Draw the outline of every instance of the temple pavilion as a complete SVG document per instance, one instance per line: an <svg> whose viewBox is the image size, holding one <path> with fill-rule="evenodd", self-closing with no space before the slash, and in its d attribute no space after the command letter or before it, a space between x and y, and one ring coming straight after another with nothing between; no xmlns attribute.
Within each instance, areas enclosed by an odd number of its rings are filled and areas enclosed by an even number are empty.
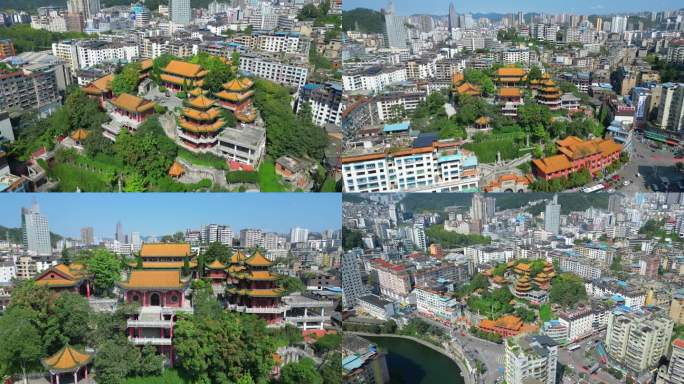
<svg viewBox="0 0 684 384"><path fill-rule="evenodd" d="M223 84L223 90L214 95L219 99L218 103L225 108L233 112L236 118L240 121L246 123L250 123L254 121L256 117L256 111L252 105L252 100L254 93L253 89L254 82L248 78L243 78L239 79L235 79Z"/></svg>
<svg viewBox="0 0 684 384"><path fill-rule="evenodd" d="M198 87L202 87L203 83L203 79L209 71L203 69L200 65L178 60L172 60L162 70L163 73L159 76L163 86L176 91Z"/></svg>
<svg viewBox="0 0 684 384"><path fill-rule="evenodd" d="M111 88L111 83L114 77L114 74L109 74L91 82L82 89L90 98L96 100L101 107L104 107L105 101L111 99L113 95Z"/></svg>
<svg viewBox="0 0 684 384"><path fill-rule="evenodd" d="M91 285L85 267L82 263L74 263L66 264L60 263L42 272L34 279L37 285L41 286L45 286L53 292L59 293L65 291L75 292L87 297L91 296Z"/></svg>
<svg viewBox="0 0 684 384"><path fill-rule="evenodd" d="M192 253L190 244L186 243L144 243L141 248L139 255L143 262L142 269L155 269L182 270L187 259L190 268L194 269L197 265L196 260L192 258ZM133 261L128 263L130 267L137 267L137 262Z"/></svg>
<svg viewBox="0 0 684 384"><path fill-rule="evenodd" d="M84 351L80 351L69 345L66 345L53 355L40 360L44 367L50 371L50 380L51 384L60 384L60 377L64 375L73 375L73 383L79 383L79 377L89 384L88 371L88 366L91 362L93 355Z"/></svg>
<svg viewBox="0 0 684 384"><path fill-rule="evenodd" d="M135 269L130 271L127 280L117 283L123 293L124 301L129 304L136 303L140 305L139 311L128 316L127 325L128 338L131 343L138 346L151 345L157 347L158 352L163 355L168 366L173 366L174 360L173 333L177 314L181 312L193 312L190 301L185 298L188 294L190 278L181 276L181 270L165 270Z"/></svg>
<svg viewBox="0 0 684 384"><path fill-rule="evenodd" d="M228 269L229 273L229 288L227 289L228 309L257 314L270 324L281 322L286 308L281 304L281 297L285 294L283 289L279 288L276 283L279 276L269 271L273 262L264 257L261 252L257 251L246 259L242 253L236 253L231 259L231 264Z"/></svg>
<svg viewBox="0 0 684 384"><path fill-rule="evenodd" d="M212 150L218 143L218 135L224 125L224 121L220 116L220 111L215 105L215 100L203 95L187 100L182 111L182 116L178 118L180 145L193 152L207 152Z"/></svg>

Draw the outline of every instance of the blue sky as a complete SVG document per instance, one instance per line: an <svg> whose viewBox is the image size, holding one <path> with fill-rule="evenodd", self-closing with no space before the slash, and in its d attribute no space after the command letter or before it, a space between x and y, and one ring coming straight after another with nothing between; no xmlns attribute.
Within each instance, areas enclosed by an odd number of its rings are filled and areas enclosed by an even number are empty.
<svg viewBox="0 0 684 384"><path fill-rule="evenodd" d="M473 13L484 12L510 13L519 11L532 12L559 13L606 14L622 12L627 12L673 10L684 7L684 3L680 0L654 0L647 2L639 0L585 0L565 1L517 0L457 1L453 2L458 13L469 12ZM438 15L444 15L448 14L449 0L394 0L396 12L401 15L408 15L419 13ZM389 0L343 0L343 9L351 9L359 7L374 9L378 10L387 6Z"/></svg>
<svg viewBox="0 0 684 384"><path fill-rule="evenodd" d="M80 237L80 227L93 226L97 237L113 238L117 221L121 220L125 232L139 231L143 236L167 234L188 228L197 228L204 223L229 224L235 233L242 228L256 228L288 234L290 228L296 226L308 228L313 231L328 229L339 229L341 225L341 195L333 193L191 193L185 194L173 193L114 194L104 193L51 193L47 194L1 194L0 199L0 225L11 227L21 227L20 207L29 207L35 197L42 211L48 218L51 231L71 237Z"/></svg>

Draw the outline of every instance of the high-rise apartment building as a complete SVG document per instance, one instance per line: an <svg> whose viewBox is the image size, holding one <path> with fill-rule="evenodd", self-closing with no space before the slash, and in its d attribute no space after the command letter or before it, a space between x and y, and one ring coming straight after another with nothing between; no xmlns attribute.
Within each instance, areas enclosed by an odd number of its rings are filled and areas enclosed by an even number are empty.
<svg viewBox="0 0 684 384"><path fill-rule="evenodd" d="M34 201L31 208L22 208L22 233L24 246L27 252L37 255L51 255L52 251L49 227L47 217L41 214L38 204Z"/></svg>
<svg viewBox="0 0 684 384"><path fill-rule="evenodd" d="M189 24L191 19L191 7L190 0L169 0L169 9L171 21L176 24L183 24L181 25Z"/></svg>
<svg viewBox="0 0 684 384"><path fill-rule="evenodd" d="M76 13L80 13L84 19L91 19L96 16L100 9L100 0L68 0L67 5L68 12L72 14Z"/></svg>
<svg viewBox="0 0 684 384"><path fill-rule="evenodd" d="M560 218L561 206L558 202L558 196L554 194L553 200L546 205L545 209L544 224L544 230L555 235L558 235L560 231Z"/></svg>
<svg viewBox="0 0 684 384"><path fill-rule="evenodd" d="M636 372L641 372L656 366L662 356L666 353L670 340L674 324L671 319L652 314L646 315L633 312L628 313L615 311L609 315L605 341L607 353L619 363Z"/></svg>
<svg viewBox="0 0 684 384"><path fill-rule="evenodd" d="M342 295L343 307L347 308L355 306L358 298L365 295L367 293L362 281L358 259L359 256L357 252L350 251L342 254L341 274L341 278L343 293Z"/></svg>
<svg viewBox="0 0 684 384"><path fill-rule="evenodd" d="M290 242L294 244L295 243L303 243L307 241L308 240L309 230L305 228L295 227L291 229L290 234Z"/></svg>
<svg viewBox="0 0 684 384"><path fill-rule="evenodd" d="M94 231L93 227L85 227L81 229L81 242L86 246L94 245Z"/></svg>
<svg viewBox="0 0 684 384"><path fill-rule="evenodd" d="M680 384L684 383L684 340L677 338L672 343L672 349L668 365L661 366L657 377L656 384Z"/></svg>
<svg viewBox="0 0 684 384"><path fill-rule="evenodd" d="M245 248L252 248L262 246L263 234L261 229L251 229L247 228L240 231L240 245Z"/></svg>
<svg viewBox="0 0 684 384"><path fill-rule="evenodd" d="M408 31L406 25L406 17L397 15L395 14L393 2L391 0L385 12L384 16L386 29L387 44L389 48L408 49Z"/></svg>
<svg viewBox="0 0 684 384"><path fill-rule="evenodd" d="M524 336L512 337L505 339L505 381L509 384L516 384L533 383L552 384L556 383L556 376L558 353L558 345L554 340L547 336L543 335L536 335L534 336L526 335Z"/></svg>
<svg viewBox="0 0 684 384"><path fill-rule="evenodd" d="M674 83L673 82L662 84L662 87L660 101L658 108L658 114L656 124L659 128L664 130L679 131L684 130L684 83Z"/></svg>

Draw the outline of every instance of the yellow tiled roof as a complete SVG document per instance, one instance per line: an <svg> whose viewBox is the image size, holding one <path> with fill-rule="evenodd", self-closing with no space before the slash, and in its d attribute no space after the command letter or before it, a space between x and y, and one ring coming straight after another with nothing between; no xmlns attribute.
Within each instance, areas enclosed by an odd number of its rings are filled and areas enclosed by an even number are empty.
<svg viewBox="0 0 684 384"><path fill-rule="evenodd" d="M559 154L541 159L534 159L533 164L544 173L548 174L571 168L571 164L567 157L563 154Z"/></svg>
<svg viewBox="0 0 684 384"><path fill-rule="evenodd" d="M249 98L253 95L253 91L242 92L238 92L228 91L223 90L215 94L218 97L225 100L230 101L242 101Z"/></svg>
<svg viewBox="0 0 684 384"><path fill-rule="evenodd" d="M200 95L200 96L194 98L188 101L188 104L194 107L201 109L206 109L214 105L214 100L204 95Z"/></svg>
<svg viewBox="0 0 684 384"><path fill-rule="evenodd" d="M173 289L177 289L183 286L179 270L134 270L131 271L128 281L120 283L124 288L150 288Z"/></svg>
<svg viewBox="0 0 684 384"><path fill-rule="evenodd" d="M222 128L225 122L221 119L218 119L214 122L210 124L197 124L189 121L183 118L179 118L179 125L184 129L189 131L198 133L207 132L216 132Z"/></svg>
<svg viewBox="0 0 684 384"><path fill-rule="evenodd" d="M88 94L95 95L99 95L103 93L111 90L111 83L114 77L113 73L102 77L90 83L82 89Z"/></svg>
<svg viewBox="0 0 684 384"><path fill-rule="evenodd" d="M153 108L156 104L155 102L141 98L137 96L126 93L122 93L117 97L110 102L117 107L125 110L129 112L138 113L144 112Z"/></svg>
<svg viewBox="0 0 684 384"><path fill-rule="evenodd" d="M191 252L190 244L186 243L144 243L140 251L140 257L158 257L162 256L173 257L180 257L189 256Z"/></svg>
<svg viewBox="0 0 684 384"><path fill-rule="evenodd" d="M89 363L92 357L92 355L85 352L81 352L70 346L66 345L52 356L42 359L41 361L46 368L54 372L71 372Z"/></svg>
<svg viewBox="0 0 684 384"><path fill-rule="evenodd" d="M174 75L193 78L197 77L201 77L202 73L206 74L206 70L205 72L200 65L178 60L171 60L168 64L163 70L165 72Z"/></svg>
<svg viewBox="0 0 684 384"><path fill-rule="evenodd" d="M245 261L246 264L252 266L269 266L273 264L273 262L264 257L262 253L258 251L255 252L255 253L246 260Z"/></svg>
<svg viewBox="0 0 684 384"><path fill-rule="evenodd" d="M212 108L206 111L201 111L196 109L188 108L183 108L183 115L195 120L202 121L212 121L220 116L220 111L216 108Z"/></svg>

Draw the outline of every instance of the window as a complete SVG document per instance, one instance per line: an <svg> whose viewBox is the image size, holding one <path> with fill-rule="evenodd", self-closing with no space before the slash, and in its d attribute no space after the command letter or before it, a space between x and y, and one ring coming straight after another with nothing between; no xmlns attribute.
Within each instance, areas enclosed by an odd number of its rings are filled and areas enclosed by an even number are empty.
<svg viewBox="0 0 684 384"><path fill-rule="evenodd" d="M178 298L179 299L177 295L172 295L170 299L171 301L171 302L175 303L178 302Z"/></svg>

